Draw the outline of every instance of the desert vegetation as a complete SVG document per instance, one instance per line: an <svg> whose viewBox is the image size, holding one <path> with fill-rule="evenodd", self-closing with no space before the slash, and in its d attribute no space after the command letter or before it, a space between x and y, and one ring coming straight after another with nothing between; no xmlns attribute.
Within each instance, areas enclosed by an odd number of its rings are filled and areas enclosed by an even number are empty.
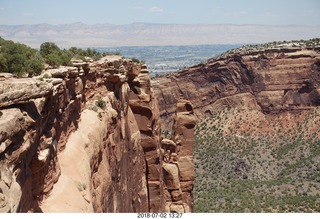
<svg viewBox="0 0 320 219"><path fill-rule="evenodd" d="M84 49L75 47L72 47L68 49L62 49L57 46L54 42L46 42L42 43L39 50L37 50L23 44L4 39L0 37L0 72L6 72L11 73L19 77L26 76L32 77L33 76L40 75L44 68L46 63L49 68L57 68L62 65L65 66L72 66L72 60L77 61L84 61L97 60L106 55L114 54L119 55L119 53L107 53L109 52L101 53L98 52L94 49L88 48Z"/></svg>
<svg viewBox="0 0 320 219"><path fill-rule="evenodd" d="M197 124L195 136L195 169L196 175L194 192L195 212L320 212L320 140L319 136L320 126L320 107L313 110L266 115L258 111L239 109L226 109L209 118L205 118Z"/></svg>
<svg viewBox="0 0 320 219"><path fill-rule="evenodd" d="M261 44L259 44L245 45L238 48L232 49L218 56L213 58L214 59L224 59L224 58L233 56L235 54L239 54L253 52L269 50L276 50L287 49L291 50L307 48L308 49L319 50L320 48L320 38L312 38L314 39L302 40L282 41L275 41L267 43Z"/></svg>
<svg viewBox="0 0 320 219"><path fill-rule="evenodd" d="M40 74L44 67L44 60L39 51L31 48L23 44L17 43L12 42L14 41L9 41L5 40L0 37L0 72L7 72L12 73L18 76L23 76L21 75L27 74L31 76Z"/></svg>

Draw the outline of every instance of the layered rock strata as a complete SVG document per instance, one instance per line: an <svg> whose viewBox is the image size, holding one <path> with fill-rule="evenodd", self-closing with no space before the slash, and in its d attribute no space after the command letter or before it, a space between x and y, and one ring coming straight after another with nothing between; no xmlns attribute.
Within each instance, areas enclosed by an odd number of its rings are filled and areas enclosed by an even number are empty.
<svg viewBox="0 0 320 219"><path fill-rule="evenodd" d="M261 110L266 113L276 113L280 111L293 110L302 110L319 105L320 57L320 47L309 47L295 47L272 48L258 49L240 49L209 60L207 62L164 76L153 79L153 85L155 93L158 99L161 118L164 122L161 124L166 124L171 121L175 113L175 107L179 99L184 98L188 100L193 104L196 116L200 118L213 114L218 110L227 107L236 107ZM163 126L163 130L167 127Z"/></svg>
<svg viewBox="0 0 320 219"><path fill-rule="evenodd" d="M164 211L164 189L158 104L152 91L147 67L122 58L118 56L110 56L90 64L82 63L77 66L48 71L39 78L17 79L8 74L1 74L0 81L0 212L149 212ZM182 195L186 192L181 188Z"/></svg>

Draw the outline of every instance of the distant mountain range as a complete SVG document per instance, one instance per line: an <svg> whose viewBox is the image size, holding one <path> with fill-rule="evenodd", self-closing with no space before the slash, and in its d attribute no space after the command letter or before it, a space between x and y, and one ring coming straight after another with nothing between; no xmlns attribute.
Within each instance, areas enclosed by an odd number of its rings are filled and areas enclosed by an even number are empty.
<svg viewBox="0 0 320 219"><path fill-rule="evenodd" d="M88 25L81 23L71 23L73 24L54 25L46 24L24 25L0 25L0 36L5 39L23 43L38 49L41 43L49 41L57 43L61 47L69 47L73 46L82 47L104 47L127 46L173 45L190 45L213 44L236 44L259 43L298 39L307 39L320 37L320 26L299 26L295 25L285 26L249 25L215 24L160 24L136 23L125 25L100 24L92 25Z"/></svg>

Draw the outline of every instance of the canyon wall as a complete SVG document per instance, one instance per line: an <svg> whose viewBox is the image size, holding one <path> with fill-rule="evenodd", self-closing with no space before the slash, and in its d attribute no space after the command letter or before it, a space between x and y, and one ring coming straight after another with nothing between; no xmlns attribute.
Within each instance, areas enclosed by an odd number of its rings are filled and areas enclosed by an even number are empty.
<svg viewBox="0 0 320 219"><path fill-rule="evenodd" d="M164 190L165 212L193 212L193 191L195 174L194 171L194 130L196 123L192 104L189 101L181 99L177 104L177 108L173 128L172 140L166 139L162 139L162 147L161 151L163 156L163 166L162 164L163 172Z"/></svg>
<svg viewBox="0 0 320 219"><path fill-rule="evenodd" d="M193 168L193 151L190 142L193 135L193 127L186 125L190 138L188 142L180 141L179 145L188 144L190 152L181 154L180 171L181 181L189 186L181 186L182 198L189 206L185 208L165 209L165 193L167 188L163 178L163 156L161 142L158 103L153 93L147 67L118 56L110 56L93 63L79 63L75 66L49 70L40 77L17 79L6 73L0 74L0 212L150 212L168 211L183 212L192 210ZM177 136L184 132L183 125L177 129ZM188 177L184 176L183 171L187 172Z"/></svg>
<svg viewBox="0 0 320 219"><path fill-rule="evenodd" d="M320 91L319 85L320 77L320 47L301 47L296 45L295 47L285 45L284 47L271 48L243 48L237 49L198 65L167 75L153 79L153 85L155 94L158 98L162 124L172 123L175 113L177 102L182 98L189 100L194 106L195 115L199 118L209 115L215 114L216 111L227 107L236 107L261 110L266 113L276 113L280 111L310 109L308 108L320 105L319 99ZM168 133L167 126L162 126L162 130Z"/></svg>

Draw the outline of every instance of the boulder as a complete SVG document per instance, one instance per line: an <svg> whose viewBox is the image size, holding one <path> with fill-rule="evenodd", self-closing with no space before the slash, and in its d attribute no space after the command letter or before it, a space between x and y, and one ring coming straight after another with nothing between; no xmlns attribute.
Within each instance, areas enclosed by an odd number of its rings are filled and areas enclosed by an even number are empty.
<svg viewBox="0 0 320 219"><path fill-rule="evenodd" d="M183 204L178 204L172 203L170 206L170 212L177 213L184 213L185 211Z"/></svg>
<svg viewBox="0 0 320 219"><path fill-rule="evenodd" d="M171 140L167 139L163 139L161 142L162 147L165 151L169 151L168 150L172 153L176 152L177 149L176 148L177 146L175 142Z"/></svg>
<svg viewBox="0 0 320 219"><path fill-rule="evenodd" d="M13 78L15 76L13 74L9 73L0 73L0 81L2 81Z"/></svg>
<svg viewBox="0 0 320 219"><path fill-rule="evenodd" d="M6 148L12 144L14 140L18 141L23 137L24 131L24 123L25 121L22 112L18 109L15 108L11 109L4 109L0 111L0 153L1 153L6 150Z"/></svg>
<svg viewBox="0 0 320 219"><path fill-rule="evenodd" d="M163 163L163 177L164 183L167 189L170 190L175 190L180 189L179 172L179 170L176 164Z"/></svg>
<svg viewBox="0 0 320 219"><path fill-rule="evenodd" d="M53 89L53 85L44 81L42 81L30 78L22 78L18 79L12 78L12 79L4 81L0 81L0 107L6 107L15 104L19 104L28 102L32 99L40 98L49 94Z"/></svg>
<svg viewBox="0 0 320 219"><path fill-rule="evenodd" d="M194 161L192 156L186 156L182 157L179 157L178 164L179 169L180 173L180 180L183 181L194 181Z"/></svg>
<svg viewBox="0 0 320 219"><path fill-rule="evenodd" d="M182 200L182 194L181 190L172 190L171 193L172 201L176 202Z"/></svg>

